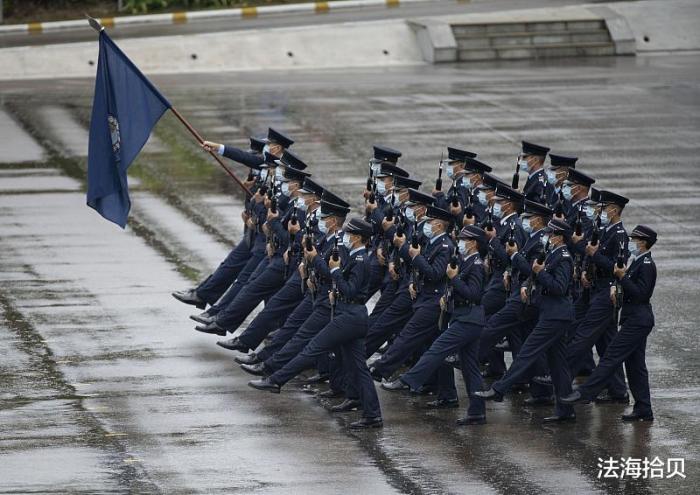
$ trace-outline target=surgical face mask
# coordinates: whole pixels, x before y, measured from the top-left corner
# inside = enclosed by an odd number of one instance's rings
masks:
[[[285,179],[284,178],[284,174],[283,167],[279,166],[275,168],[275,178],[279,180]]]
[[[557,178],[556,173],[552,170],[547,170],[546,173],[547,180],[549,184],[553,185],[557,182]]]
[[[524,172],[528,172],[528,161],[523,157],[521,157],[518,162],[519,168],[520,171]]]
[[[458,244],[458,248],[459,252],[462,256],[467,256],[468,252],[467,241],[465,240],[460,240]]]
[[[446,174],[449,179],[453,179],[455,175],[455,172],[454,167],[450,166],[447,166],[446,169]]]
[[[634,257],[634,258],[638,257],[640,253],[640,249],[636,242],[632,242],[634,243],[630,243],[629,248],[630,256]]]
[[[607,211],[602,211],[601,216],[600,214],[601,225],[606,226],[610,223],[610,219],[609,219]]]
[[[382,181],[377,181],[376,184],[376,190],[378,194],[384,195],[386,192],[386,186],[384,182]]]
[[[573,196],[572,187],[572,186],[568,184],[564,184],[562,188],[562,193],[565,199],[567,200],[571,200]]]
[[[423,225],[422,230],[423,230],[423,234],[431,240],[434,236],[432,228],[432,226],[429,222],[425,222]]]
[[[502,214],[502,207],[500,203],[494,203],[492,210],[492,214],[497,218],[501,218]]]
[[[479,202],[482,206],[487,206],[488,204],[487,196],[485,191],[481,190],[477,193],[477,198]]]
[[[270,154],[270,149],[269,144],[265,144],[262,151],[263,155],[264,156],[268,154]]]
[[[415,221],[415,213],[412,207],[407,207],[404,212],[406,219],[412,222]]]
[[[530,218],[523,218],[522,221],[522,226],[526,233],[531,234],[533,230],[533,229],[530,223]]]
[[[351,251],[353,248],[352,243],[350,239],[350,235],[346,233],[343,236],[343,240],[342,242],[344,247],[349,251]]]
[[[295,200],[295,205],[298,209],[302,211],[306,211],[308,207],[307,206],[303,198],[298,196]]]
[[[595,207],[591,205],[586,205],[585,210],[585,214],[587,218],[591,221],[593,221],[595,217]]]
[[[381,170],[381,162],[370,161],[370,169],[372,173],[373,176],[376,176]]]
[[[283,182],[280,187],[281,194],[287,197],[289,197],[290,194],[289,183],[285,182]]]
[[[329,229],[325,219],[319,219],[318,224],[318,228],[321,233],[325,235],[327,235],[329,231]]]
[[[550,236],[551,235],[545,234],[540,238],[540,241],[545,248],[546,249],[548,249],[549,248]]]
[[[267,168],[260,170],[260,178],[263,182],[264,181],[267,179],[269,170]]]

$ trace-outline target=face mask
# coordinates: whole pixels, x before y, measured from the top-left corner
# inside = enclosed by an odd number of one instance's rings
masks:
[[[562,188],[562,193],[565,199],[567,200],[571,200],[573,196],[572,187],[571,185],[564,185]]]
[[[284,178],[283,168],[278,166],[278,167],[275,168],[275,178],[279,180],[285,179]]]
[[[268,175],[268,169],[262,169],[260,172],[260,178],[263,182],[264,181],[267,179]]]
[[[262,151],[263,155],[264,156],[268,154],[270,154],[270,149],[269,144],[265,144]]]
[[[607,211],[603,211],[600,216],[601,224],[601,225],[606,226],[610,223],[610,219],[609,219]]]
[[[547,180],[549,184],[554,185],[557,181],[556,173],[555,172],[551,170],[547,170],[546,173]]]
[[[376,162],[370,161],[370,168],[373,176],[376,176],[381,170],[381,164],[380,162]]]
[[[519,168],[520,171],[524,172],[528,172],[528,161],[524,158],[520,158],[518,162]]]
[[[319,219],[318,224],[318,228],[321,233],[325,235],[327,235],[329,231],[328,226],[325,220],[323,219]]]
[[[449,179],[455,178],[454,177],[455,175],[454,168],[449,166],[446,169],[446,174]]]
[[[307,206],[305,202],[302,197],[297,197],[295,200],[295,205],[298,209],[302,211],[306,211],[307,210]]]
[[[289,183],[285,182],[281,184],[280,188],[281,194],[287,197],[289,197],[290,193],[289,187]]]
[[[530,218],[526,218],[522,219],[522,226],[526,233],[531,234],[533,229],[530,223]]]
[[[585,212],[586,216],[589,220],[593,221],[595,217],[595,209],[593,206],[589,205],[588,204],[585,208]]]
[[[632,243],[629,247],[630,256],[634,257],[634,258],[638,257],[640,253],[640,249],[636,243]]]
[[[502,214],[502,207],[500,203],[494,203],[492,210],[492,214],[497,218],[501,218]]]
[[[427,222],[426,221],[423,225],[422,230],[423,230],[423,234],[430,239],[432,239],[434,235],[433,232],[431,224]]]
[[[413,208],[409,207],[407,207],[404,212],[406,219],[412,222],[415,221],[415,214]]]
[[[353,249],[352,242],[351,242],[349,234],[344,234],[342,244],[343,242],[343,246],[349,251],[351,251]]]
[[[488,202],[486,194],[486,192],[482,190],[477,193],[477,198],[479,202],[482,206],[487,206]]]
[[[384,182],[382,181],[377,181],[376,186],[376,190],[378,194],[384,195],[386,192],[386,186]]]
[[[540,238],[540,241],[545,248],[545,250],[548,250],[549,245],[550,237],[547,233]]]
[[[462,256],[466,256],[468,253],[467,241],[459,241],[458,246],[459,252]]]

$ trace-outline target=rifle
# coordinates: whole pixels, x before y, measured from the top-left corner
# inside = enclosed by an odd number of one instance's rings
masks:
[[[532,305],[533,295],[536,288],[535,279],[535,274],[532,270],[528,278],[526,286],[526,305]],[[545,260],[547,252],[549,248],[549,241],[542,251],[537,255],[536,260],[538,264],[543,264]]]
[[[615,295],[613,305],[613,319],[616,329],[619,324],[619,311],[622,305],[623,299],[623,289],[619,279],[615,278]],[[623,268],[625,265],[624,246],[624,242],[620,240],[616,263],[617,268]]]
[[[444,294],[443,296],[445,300],[445,309],[441,308],[438,324],[439,330],[443,330],[445,314],[449,313],[451,314],[454,310],[454,305],[452,296],[453,290],[453,285],[452,280],[448,279],[446,283]],[[458,252],[458,248],[456,245],[455,247],[449,263],[449,266],[453,269],[457,268],[459,263]]]
[[[555,204],[554,211],[554,215],[557,216],[563,216],[564,214],[564,201],[563,192],[560,190],[558,194],[558,199],[556,203]]]
[[[401,213],[400,209],[396,216],[396,236],[405,236],[405,216]],[[402,259],[400,255],[400,249],[393,247],[393,256],[394,270],[399,276],[402,269]]]
[[[285,263],[284,276],[285,280],[289,274],[289,268],[292,263],[292,257],[296,255],[296,241],[295,243],[296,236],[289,231],[289,253],[287,261],[286,265]],[[298,210],[295,202],[288,225],[297,225],[298,221]]]
[[[452,178],[452,183],[450,195],[450,203],[452,207],[459,207],[459,197],[457,191],[457,189],[456,178]]]
[[[472,197],[471,193],[467,195],[467,202],[465,206],[465,217],[469,219],[473,218],[474,216],[474,211],[472,201]]]
[[[520,155],[519,155],[516,161],[515,171],[512,178],[512,189],[517,190],[519,185],[519,169]]]
[[[582,271],[581,260],[580,254],[577,253],[574,258],[574,269],[573,273],[574,289],[577,294],[580,290],[581,282],[581,275]],[[580,203],[578,207],[575,224],[574,225],[574,231],[576,236],[581,236],[583,231],[582,221],[583,203]]]
[[[442,190],[442,183],[443,165],[443,161],[444,151],[442,155],[441,153],[441,158],[439,163],[438,176],[435,183],[435,190],[440,191]]]
[[[590,241],[591,246],[597,246],[599,242],[601,226],[600,216],[598,215],[595,219],[592,226],[592,231]],[[582,263],[582,273],[586,272],[587,279],[592,283],[595,277],[595,272],[592,272],[590,268],[591,267],[590,256],[586,255]]]
[[[331,293],[332,297],[330,297],[330,308],[331,320],[334,318],[335,310],[337,304],[338,292],[337,284],[334,278],[332,280]],[[334,261],[339,261],[338,232],[334,233],[334,245],[331,252],[331,259]]]
[[[509,261],[504,272],[504,288],[507,296],[512,286],[511,273],[512,275],[512,263]],[[515,234],[515,224],[511,222],[508,236],[507,241],[508,246],[513,247],[516,245]]]
[[[315,211],[306,217],[304,249],[310,252],[313,248],[313,230],[318,222]],[[315,278],[315,272],[312,266],[308,266],[308,263],[305,267],[305,275],[302,279],[301,286],[302,295],[306,293],[307,285],[308,280],[313,277]],[[316,295],[312,291],[312,296]]]

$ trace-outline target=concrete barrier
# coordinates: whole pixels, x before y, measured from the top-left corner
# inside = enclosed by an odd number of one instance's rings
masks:
[[[191,73],[237,70],[341,68],[371,66],[392,66],[424,63],[414,32],[404,20],[369,22],[223,32],[217,33],[123,39],[118,40],[119,47],[147,74]],[[94,41],[40,46],[29,46],[0,49],[0,80],[70,77],[94,77],[99,45]]]
[[[454,1],[456,0],[344,0],[340,1],[321,1],[293,4],[229,9],[209,10],[160,14],[111,17],[98,19],[106,27],[142,25],[158,25],[179,24],[216,19],[240,19],[260,17],[271,15],[296,14],[298,13],[321,14],[337,10],[381,7],[394,8],[403,4]],[[0,35],[23,33],[32,34],[79,29],[84,29],[87,25],[84,19],[49,22],[33,22],[22,24],[0,26]]]

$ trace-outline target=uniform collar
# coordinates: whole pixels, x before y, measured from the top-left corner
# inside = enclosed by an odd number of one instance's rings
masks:
[[[365,246],[360,246],[350,251],[349,255],[351,256],[360,251],[361,251],[365,249]]]
[[[466,256],[464,259],[464,261],[467,261],[476,256],[480,253],[477,252],[479,251],[475,252]]]
[[[615,227],[621,224],[622,222],[622,220],[620,220],[613,224],[609,225],[606,229],[606,231],[610,231],[611,230]]]
[[[434,244],[436,242],[444,236],[447,234],[443,232],[443,233],[438,236],[433,237],[430,241],[429,240],[430,244]]]
[[[544,230],[544,228],[541,228],[536,231],[531,233],[530,236],[531,238],[536,236],[536,235]]]
[[[543,172],[543,170],[545,169],[541,168],[536,171],[530,174],[529,173],[528,179],[530,179],[537,175],[538,173]]]

